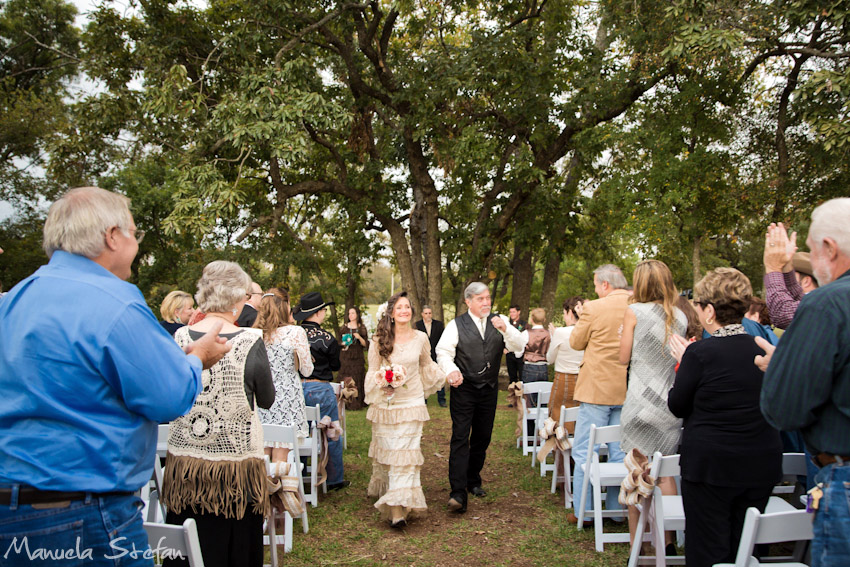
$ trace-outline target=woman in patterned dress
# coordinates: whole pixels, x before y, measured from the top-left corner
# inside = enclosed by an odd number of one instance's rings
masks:
[[[258,310],[258,314],[254,327],[262,330],[270,364],[275,388],[275,403],[268,409],[259,411],[261,421],[265,424],[289,426],[295,429],[299,444],[310,435],[306,418],[306,407],[298,368],[309,375],[314,369],[306,334],[303,328],[292,324],[288,294],[277,288],[272,288],[262,296]],[[277,442],[265,448],[265,454],[270,456],[272,462],[285,462],[292,447]]]
[[[366,403],[370,405],[366,417],[372,424],[372,440],[368,454],[373,461],[373,471],[368,490],[369,496],[378,497],[375,506],[394,528],[404,527],[410,514],[424,512],[427,508],[420,481],[420,470],[424,460],[420,447],[423,424],[430,419],[424,399],[445,385],[445,375],[431,358],[430,343],[427,334],[413,329],[410,323],[414,313],[406,292],[399,292],[388,300],[386,313],[379,319],[375,336],[369,350],[369,368],[365,385]],[[380,387],[374,377],[381,367],[394,364],[403,366],[407,377],[403,388]]]
[[[636,267],[633,278],[634,291],[633,302],[625,312],[620,348],[620,364],[629,364],[629,379],[627,393],[621,416],[622,438],[620,446],[627,455],[634,450],[647,457],[658,451],[665,455],[677,453],[681,435],[681,420],[673,415],[667,407],[667,395],[674,381],[676,361],[669,351],[668,342],[671,335],[683,336],[687,328],[687,317],[676,307],[677,293],[669,267],[659,260],[645,260]],[[659,479],[658,484],[663,494],[676,494],[676,486],[671,478]],[[629,504],[629,528],[633,539],[639,516],[638,508]],[[668,544],[672,544],[672,533],[667,532]],[[635,460],[633,454],[626,458]]]

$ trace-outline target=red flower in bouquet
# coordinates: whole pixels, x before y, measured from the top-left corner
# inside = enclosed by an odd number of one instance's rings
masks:
[[[385,378],[387,383],[390,384],[393,382],[394,375],[392,370],[391,369],[386,371]]]

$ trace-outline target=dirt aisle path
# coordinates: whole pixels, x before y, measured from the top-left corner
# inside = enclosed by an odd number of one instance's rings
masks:
[[[467,514],[459,515],[447,512],[445,506],[449,496],[447,472],[451,423],[448,410],[436,405],[436,395],[429,400],[430,421],[425,425],[422,442],[425,459],[421,479],[429,510],[426,517],[413,521],[404,530],[394,530],[381,521],[366,491],[371,473],[371,463],[367,455],[371,432],[364,411],[348,413],[349,445],[345,455],[346,477],[353,484],[347,490],[320,496],[319,508],[309,508],[310,534],[300,533],[300,522],[296,522],[293,552],[284,557],[281,565],[367,565],[464,566],[468,565],[557,566],[567,565],[620,566],[626,563],[628,551],[626,545],[611,545],[601,554],[594,551],[592,530],[579,531],[567,523],[562,493],[550,494],[551,476],[541,477],[530,465],[530,456],[525,457],[515,448],[514,427],[516,413],[506,405],[502,392],[492,441],[482,476],[488,495],[483,498],[470,498]]]

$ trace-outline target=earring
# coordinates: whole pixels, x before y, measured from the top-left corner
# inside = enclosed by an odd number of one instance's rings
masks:
[[[391,323],[395,324],[394,323],[394,317],[391,317]]]
[[[713,324],[714,322],[714,318],[710,319],[707,319],[706,322],[708,324]]]
[[[237,316],[237,309],[235,308],[231,310],[232,313],[234,317]]]

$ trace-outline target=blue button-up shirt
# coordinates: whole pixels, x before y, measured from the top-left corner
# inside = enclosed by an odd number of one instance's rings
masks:
[[[21,483],[43,490],[104,492],[137,490],[150,479],[156,447],[157,423],[169,421],[189,411],[201,387],[202,364],[196,356],[186,356],[153,315],[136,286],[123,281],[98,264],[82,256],[56,250],[50,262],[13,288],[0,303],[0,486]]]

